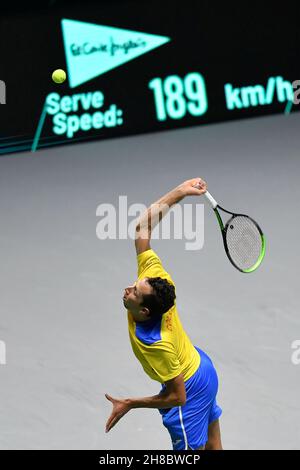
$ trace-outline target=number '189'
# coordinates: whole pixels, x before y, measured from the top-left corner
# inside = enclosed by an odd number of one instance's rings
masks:
[[[208,107],[205,83],[203,76],[199,73],[188,73],[183,79],[176,75],[169,76],[164,79],[158,77],[151,80],[148,85],[151,90],[153,90],[157,118],[160,122],[166,120],[168,117],[174,119],[181,119],[188,113],[193,116],[201,116],[206,112]]]

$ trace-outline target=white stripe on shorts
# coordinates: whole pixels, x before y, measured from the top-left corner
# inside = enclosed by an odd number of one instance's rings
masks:
[[[182,408],[183,407],[179,406],[179,412],[180,422],[183,433],[185,444],[185,450],[188,450],[188,443],[186,433],[184,426],[182,412]]]

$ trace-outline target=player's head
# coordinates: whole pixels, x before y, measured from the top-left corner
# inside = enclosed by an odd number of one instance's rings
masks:
[[[126,288],[123,297],[123,303],[126,309],[130,310],[136,322],[137,321],[145,321],[160,317],[172,307],[176,298],[174,286],[165,279],[158,277],[148,277],[138,281],[133,285]]]

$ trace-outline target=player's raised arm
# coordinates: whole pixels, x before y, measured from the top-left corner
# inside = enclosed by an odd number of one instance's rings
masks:
[[[193,178],[182,183],[156,201],[142,214],[137,223],[135,237],[135,245],[137,254],[142,253],[150,248],[150,241],[152,232],[154,228],[161,220],[173,205],[181,201],[186,196],[193,195],[198,196],[203,194],[207,190],[206,183],[200,178]]]

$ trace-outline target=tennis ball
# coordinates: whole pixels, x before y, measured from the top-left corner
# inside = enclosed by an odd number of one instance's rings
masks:
[[[56,69],[52,74],[52,80],[56,83],[63,83],[66,79],[66,75],[65,71],[61,69]]]

